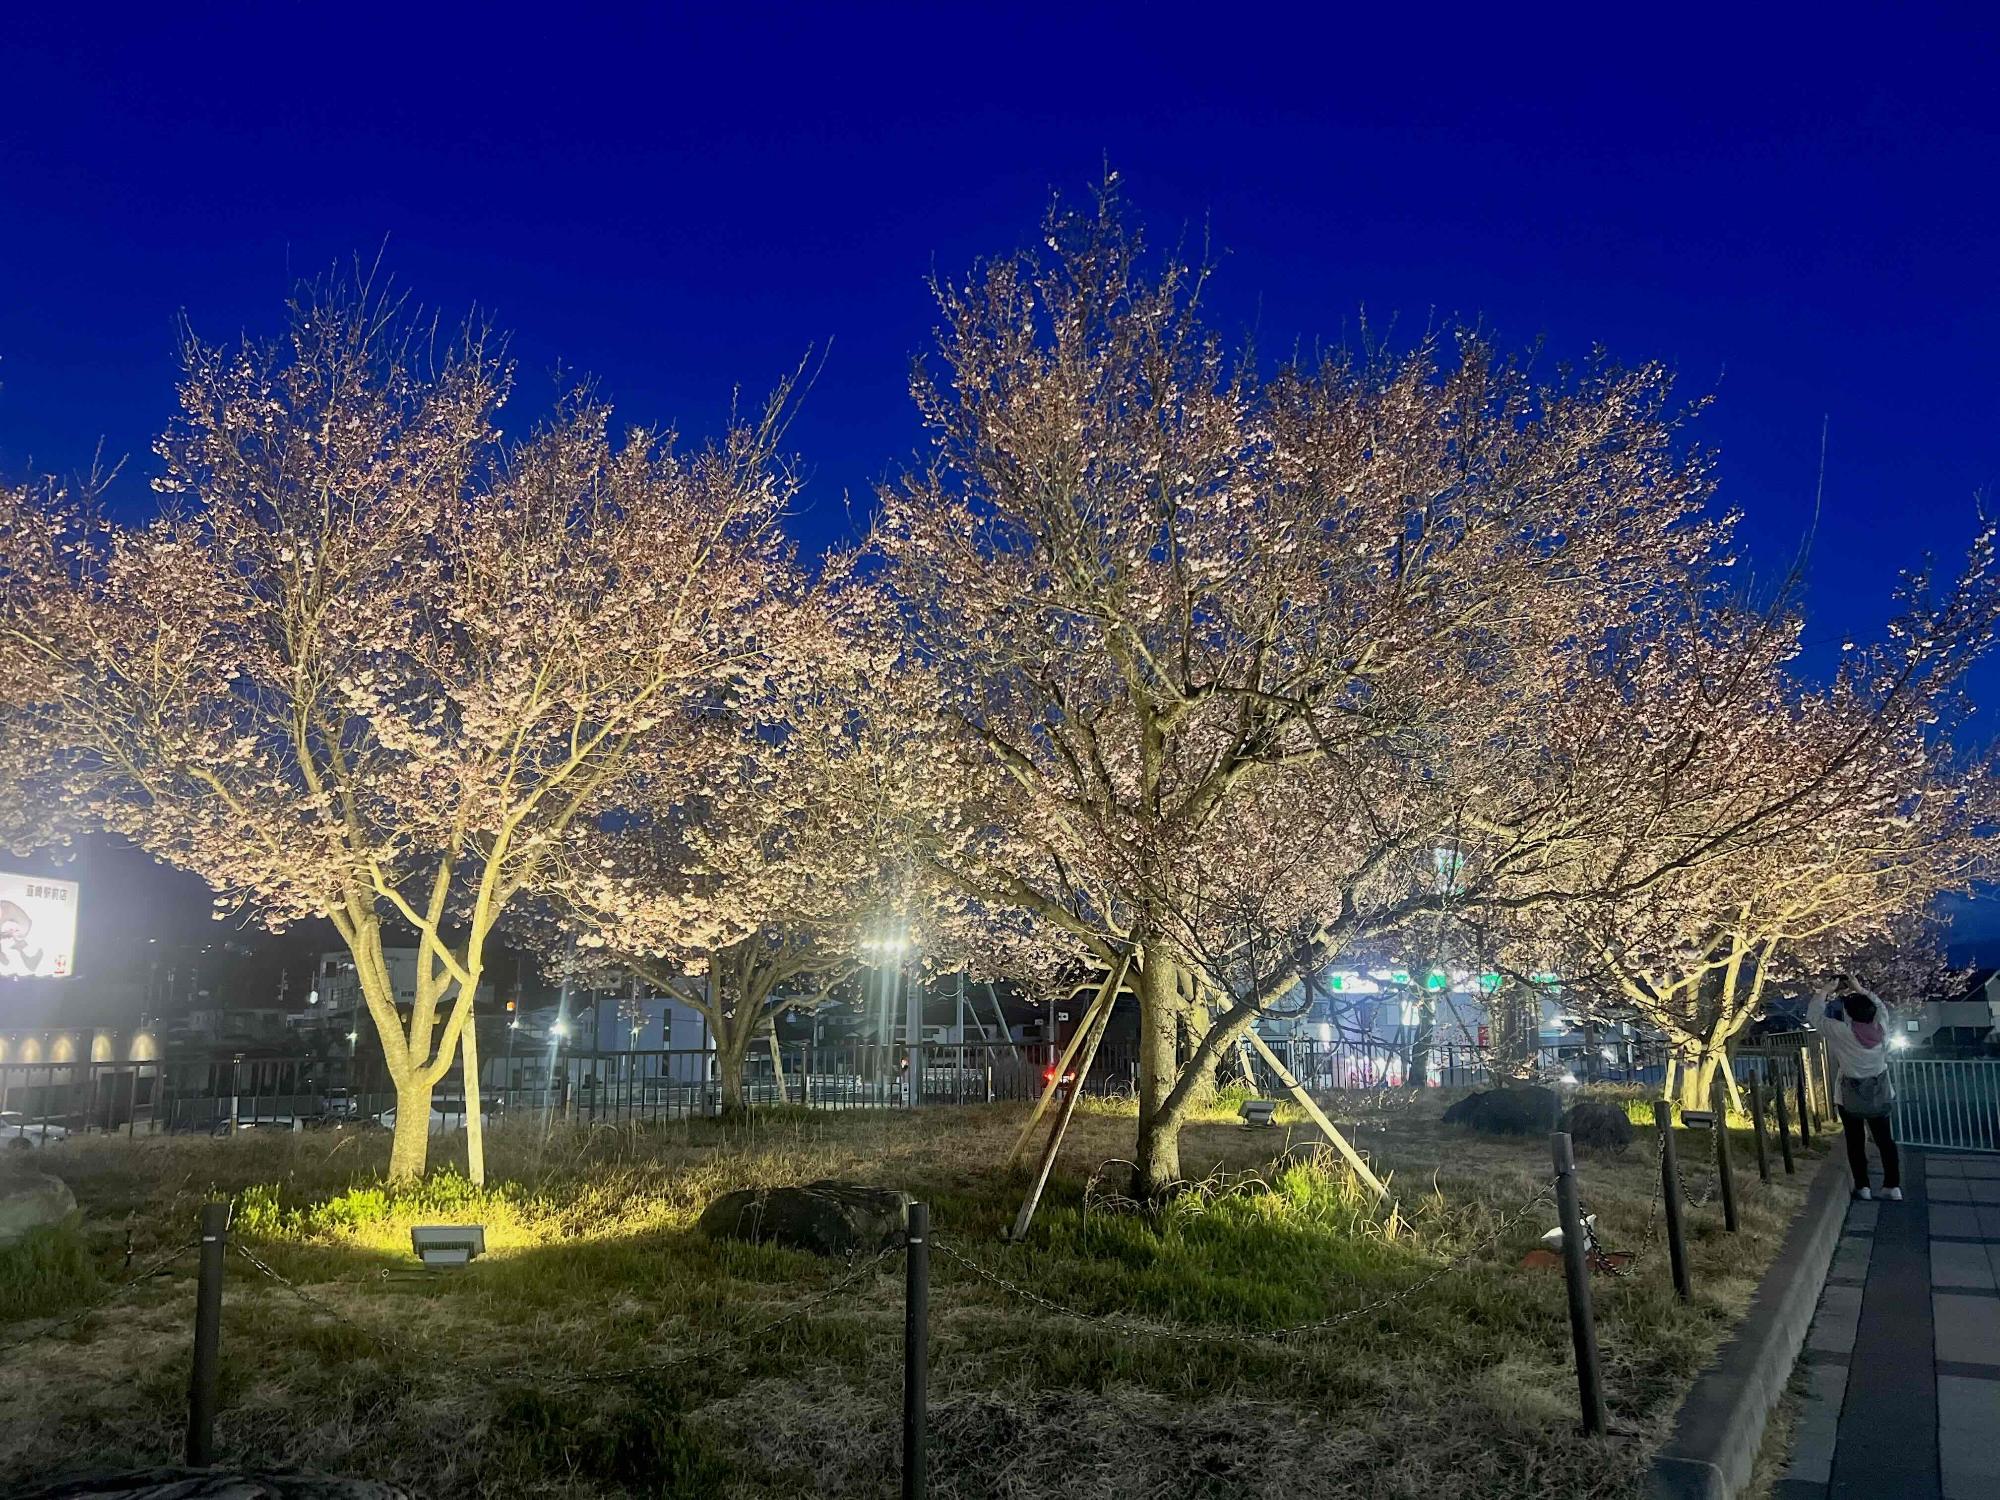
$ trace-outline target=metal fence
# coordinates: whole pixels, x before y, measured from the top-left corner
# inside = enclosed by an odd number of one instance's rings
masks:
[[[1898,1059],[1891,1060],[1891,1078],[1895,1094],[1894,1131],[1899,1143],[1922,1147],[1992,1152],[2000,1150],[2000,1060]]]
[[[731,1103],[838,1111],[1033,1100],[1053,1077],[1058,1054],[1044,1043],[925,1043],[913,1057],[902,1045],[847,1041],[754,1046],[745,1062],[740,1090],[724,1090],[712,1049],[608,1051],[493,1048],[481,1069],[481,1106],[488,1117],[608,1122],[675,1120],[719,1114]],[[0,1144],[26,1136],[30,1145],[72,1132],[204,1132],[393,1123],[396,1097],[379,1059],[316,1056],[172,1058],[145,1062],[0,1063]],[[1658,1086],[1666,1076],[1667,1050],[1661,1041],[1622,1041],[1541,1047],[1532,1059],[1504,1059],[1489,1048],[1447,1043],[1429,1050],[1426,1082],[1444,1088],[1483,1087],[1525,1073],[1545,1081]],[[1994,1063],[1899,1061],[1912,1143],[1971,1144],[1994,1150]],[[1414,1077],[1408,1043],[1280,1039],[1269,1045],[1288,1071],[1310,1091],[1402,1088]],[[1802,1066],[1813,1114],[1829,1119],[1835,1108],[1821,1039],[1814,1032],[1769,1036],[1737,1049],[1735,1078],[1794,1079]],[[1137,1092],[1137,1053],[1130,1045],[1107,1044],[1083,1079],[1061,1081],[1091,1096],[1113,1097]],[[1271,1096],[1284,1087],[1270,1066],[1246,1047],[1226,1053],[1220,1076]],[[455,1070],[440,1082],[432,1102],[432,1131],[461,1129],[466,1113],[464,1080]]]

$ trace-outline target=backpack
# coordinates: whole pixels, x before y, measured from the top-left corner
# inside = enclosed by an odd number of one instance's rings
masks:
[[[1894,1093],[1889,1077],[1886,1073],[1860,1079],[1845,1077],[1841,1078],[1841,1094],[1840,1107],[1844,1112],[1863,1118],[1885,1117],[1891,1113],[1894,1101]]]

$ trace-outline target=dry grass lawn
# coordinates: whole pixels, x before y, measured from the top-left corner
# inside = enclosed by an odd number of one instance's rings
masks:
[[[128,1234],[139,1261],[188,1237],[210,1193],[234,1194],[244,1243],[315,1300],[309,1303],[232,1256],[224,1320],[223,1461],[388,1478],[420,1496],[884,1496],[896,1494],[902,1317],[899,1256],[773,1332],[749,1336],[828,1285],[843,1269],[788,1250],[710,1243],[690,1231],[701,1208],[721,1190],[830,1176],[903,1187],[931,1203],[936,1232],[951,1247],[1092,1321],[1053,1313],[934,1259],[930,1491],[938,1497],[1568,1497],[1629,1495],[1678,1398],[1745,1306],[1817,1163],[1760,1188],[1745,1135],[1737,1138],[1744,1232],[1725,1236],[1715,1206],[1691,1215],[1697,1301],[1679,1307],[1648,1225],[1658,1217],[1652,1147],[1582,1158],[1583,1193],[1608,1245],[1646,1251],[1631,1274],[1595,1288],[1615,1435],[1595,1442],[1579,1436],[1561,1274],[1517,1265],[1555,1216],[1552,1199],[1468,1260],[1549,1176],[1546,1140],[1483,1141],[1439,1125],[1440,1099],[1339,1098],[1331,1107],[1393,1183],[1408,1223],[1388,1232],[1345,1174],[1310,1156],[1307,1124],[1253,1133],[1220,1112],[1187,1131],[1183,1167],[1234,1183],[1150,1218],[1084,1209],[1091,1169],[1132,1150],[1129,1106],[1081,1112],[1029,1245],[1000,1244],[1023,1187],[995,1166],[1024,1113],[1018,1105],[843,1116],[782,1111],[739,1126],[706,1121],[540,1134],[518,1125],[489,1137],[495,1189],[480,1195],[447,1174],[408,1194],[380,1190],[388,1143],[377,1134],[74,1142],[47,1152],[86,1210],[82,1228],[0,1256],[0,1345],[87,1304],[120,1278]],[[177,1459],[184,1420],[193,1259],[77,1322],[0,1356],[0,1484]],[[421,1272],[408,1253],[410,1224],[466,1218],[488,1225],[489,1256],[462,1272]],[[1260,1335],[1370,1302],[1451,1265],[1416,1296],[1324,1335],[1280,1342]]]

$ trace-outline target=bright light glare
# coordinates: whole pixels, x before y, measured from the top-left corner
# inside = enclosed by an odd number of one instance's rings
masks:
[[[352,1043],[358,1042],[358,1031],[350,1031],[348,1034],[348,1040]]]
[[[569,1029],[567,1021],[558,1019],[554,1024],[552,1028],[553,1033],[557,1036],[567,1036]]]
[[[1891,1038],[1891,1047],[1897,1050],[1903,1050],[1908,1048],[1910,1044],[1907,1036],[1897,1035]]]

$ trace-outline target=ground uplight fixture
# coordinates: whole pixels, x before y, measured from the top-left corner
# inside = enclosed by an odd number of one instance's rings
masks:
[[[435,1268],[462,1267],[485,1252],[484,1229],[479,1225],[432,1225],[412,1227],[411,1234],[413,1250],[424,1266]]]

